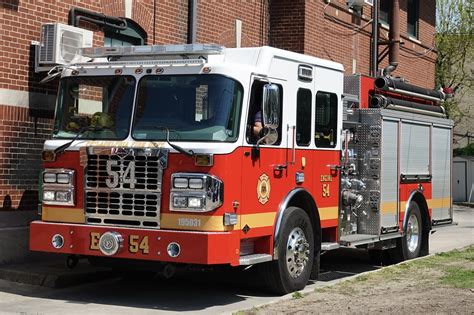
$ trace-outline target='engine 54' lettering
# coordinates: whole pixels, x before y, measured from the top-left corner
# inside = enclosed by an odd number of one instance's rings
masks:
[[[128,251],[133,254],[141,252],[143,254],[149,254],[149,240],[148,236],[141,237],[138,235],[129,235],[128,242]],[[101,234],[97,232],[91,232],[90,235],[90,247],[89,245],[90,250],[99,250],[99,242]]]

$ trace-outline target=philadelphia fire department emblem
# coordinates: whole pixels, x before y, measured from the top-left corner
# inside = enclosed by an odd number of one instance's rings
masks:
[[[269,178],[266,174],[262,174],[259,178],[257,186],[257,193],[258,199],[261,204],[265,204],[269,200],[270,192],[270,183]]]

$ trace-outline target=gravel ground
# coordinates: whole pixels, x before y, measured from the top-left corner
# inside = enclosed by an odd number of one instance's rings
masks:
[[[375,313],[394,314],[474,314],[474,246],[462,251],[456,251],[452,254],[444,254],[432,256],[414,261],[387,267],[378,272],[362,275],[354,279],[342,282],[334,286],[320,289],[313,293],[303,296],[298,293],[293,294],[293,299],[268,305],[263,307],[242,312],[248,314],[310,314],[371,314]]]

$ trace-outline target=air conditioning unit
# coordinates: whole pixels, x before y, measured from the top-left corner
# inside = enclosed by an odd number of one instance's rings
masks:
[[[373,0],[347,0],[347,5],[349,8],[360,7],[358,8],[365,6],[363,5],[368,5],[373,6]]]
[[[84,47],[92,47],[93,33],[92,31],[87,30],[59,23],[42,24],[41,39],[36,51],[36,71],[45,71],[56,65],[63,64],[68,64],[86,61],[90,59],[80,56],[80,49]]]

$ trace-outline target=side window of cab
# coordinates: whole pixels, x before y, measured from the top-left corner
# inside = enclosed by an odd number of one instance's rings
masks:
[[[337,124],[338,98],[336,94],[322,91],[318,91],[316,95],[315,126],[315,143],[317,147],[326,148],[335,148],[337,141]]]
[[[263,130],[264,126],[262,106],[264,85],[269,83],[266,81],[255,80],[252,85],[250,97],[249,108],[247,120],[246,137],[247,143],[252,144],[256,144],[259,139],[263,136]],[[282,128],[283,88],[280,84],[277,84],[280,94],[280,104],[279,121],[280,123],[277,129],[278,135],[278,140],[272,145],[276,146],[281,143],[282,133]]]

